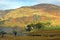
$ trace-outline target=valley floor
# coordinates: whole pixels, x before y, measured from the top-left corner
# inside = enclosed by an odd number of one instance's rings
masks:
[[[3,35],[5,36],[3,37],[2,38],[0,34],[0,40],[60,40],[60,30],[40,30],[42,31],[32,32],[28,33],[29,36],[21,36],[9,35],[5,34],[7,35]]]
[[[60,37],[46,37],[34,36],[15,36],[17,37],[11,36],[5,36],[7,37],[2,37],[4,38],[0,37],[0,40],[60,40]]]

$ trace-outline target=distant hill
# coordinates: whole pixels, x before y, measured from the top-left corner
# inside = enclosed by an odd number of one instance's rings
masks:
[[[4,16],[5,15],[11,11],[14,9],[10,10],[0,10],[0,16]]]
[[[8,26],[12,24],[14,26],[15,25],[20,26],[18,25],[23,26],[30,23],[34,22],[38,22],[43,21],[43,22],[47,20],[47,21],[51,21],[53,25],[57,25],[59,23],[60,25],[60,20],[59,22],[60,18],[60,6],[55,5],[51,4],[37,4],[39,5],[30,6],[26,6],[18,8],[13,10],[9,10],[1,11],[0,13],[1,15],[0,16],[3,16],[2,18],[4,19],[2,20],[6,20],[5,23],[5,25],[9,25]]]
[[[37,9],[41,9],[45,12],[47,12],[51,14],[58,15],[60,16],[60,6],[55,5],[51,4],[37,4],[39,5],[32,6],[32,8]]]

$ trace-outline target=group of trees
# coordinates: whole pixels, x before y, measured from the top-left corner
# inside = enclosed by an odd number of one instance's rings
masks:
[[[6,33],[7,32],[1,31],[0,34],[3,38],[4,36]]]
[[[51,22],[47,22],[43,23],[45,22],[41,22],[34,24],[30,24],[26,26],[28,28],[25,30],[30,31],[31,31],[33,27],[33,29],[41,30],[42,28],[42,30],[46,28],[47,27],[51,27]]]
[[[27,25],[27,27],[26,31],[31,31],[32,29],[36,29],[41,30],[39,29],[44,28],[44,25],[42,23],[38,23],[36,24],[31,24]]]
[[[3,31],[0,32],[1,37],[4,37],[5,34],[7,34],[7,32]],[[13,33],[16,37],[17,34],[17,31],[13,31]]]
[[[5,34],[9,34],[10,36],[10,34],[15,36],[19,35],[17,34],[23,31],[24,30],[20,27],[0,27],[0,34],[2,38],[3,36],[4,38]],[[8,30],[8,31],[7,32],[7,30]]]

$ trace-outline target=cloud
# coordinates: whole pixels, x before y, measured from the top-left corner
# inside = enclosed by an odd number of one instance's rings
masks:
[[[56,3],[60,2],[60,0],[35,0],[36,3],[47,3],[56,4],[59,5]]]
[[[23,4],[22,2],[18,2],[10,0],[5,1],[7,0],[0,0],[0,9],[12,9],[13,7],[13,9],[24,5]]]
[[[28,6],[35,5],[41,3],[48,3],[53,4],[60,5],[60,0],[0,0],[0,9],[4,9],[2,10],[7,9],[12,9],[17,8],[23,6]]]

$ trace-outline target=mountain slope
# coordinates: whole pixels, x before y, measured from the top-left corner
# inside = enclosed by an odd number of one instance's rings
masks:
[[[60,16],[60,6],[55,5],[51,4],[37,4],[39,5],[32,6],[32,8],[37,9],[41,9],[45,12],[55,15]]]
[[[51,4],[39,4],[37,5],[28,7],[30,6],[28,6],[15,9],[12,11],[8,12],[8,14],[4,15],[3,19],[6,20],[5,23],[5,25],[9,25],[7,26],[11,25],[15,26],[14,25],[20,26],[18,25],[23,26],[33,22],[35,23],[36,22],[44,21],[48,20],[46,21],[51,21],[53,25],[55,23],[57,24],[55,24],[56,26],[59,22],[59,25],[60,23],[59,19],[60,21],[60,6],[55,5]]]
[[[48,15],[46,14],[56,16],[60,16],[60,6],[49,4],[39,4],[34,6],[28,7],[29,6],[19,8],[14,10],[14,11],[9,12],[5,17],[8,18],[12,17],[13,18],[24,16],[30,16],[35,14],[42,15]]]
[[[0,17],[2,17],[11,11],[13,11],[13,9],[11,10],[0,10]]]

